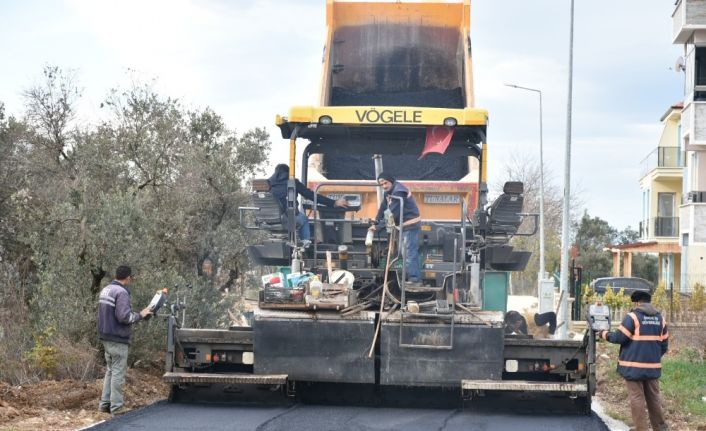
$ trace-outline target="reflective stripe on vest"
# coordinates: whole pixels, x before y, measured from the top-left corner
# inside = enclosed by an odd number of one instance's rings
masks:
[[[639,320],[634,312],[631,312],[627,314],[633,319],[635,329],[634,330],[634,336],[639,336],[640,334],[640,324]]]
[[[632,319],[634,323],[635,327],[634,334],[630,334],[628,330],[621,325],[620,325],[619,329],[630,339],[634,341],[663,341],[668,338],[668,334],[660,335],[640,335],[640,322],[638,318],[634,312],[627,313]],[[662,321],[662,331],[663,333],[666,324],[663,318]]]
[[[633,334],[626,328],[621,324],[618,329],[627,337],[632,340],[633,338]]]
[[[651,363],[635,362],[618,360],[618,365],[628,367],[640,368],[651,369],[656,369],[661,368],[661,363]]]

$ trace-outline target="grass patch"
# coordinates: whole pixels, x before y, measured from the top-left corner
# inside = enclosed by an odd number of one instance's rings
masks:
[[[684,430],[706,430],[706,402],[702,401],[702,397],[706,396],[706,352],[686,346],[678,351],[671,351],[662,358],[662,376],[660,380],[660,391],[665,407],[665,413],[668,423],[673,429]],[[616,368],[619,346],[602,342],[598,346],[598,395],[604,404],[604,408],[607,414],[628,424],[632,424],[627,397],[627,391],[623,378],[617,373]]]
[[[706,394],[706,363],[695,349],[686,348],[673,357],[663,357],[662,376],[660,380],[660,386],[663,397],[678,405],[686,414],[699,418],[701,422],[706,422],[706,403],[702,399]]]

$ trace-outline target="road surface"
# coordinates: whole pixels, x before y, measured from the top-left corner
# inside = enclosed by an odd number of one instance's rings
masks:
[[[605,431],[609,429],[595,413],[589,416],[580,415],[570,412],[544,412],[541,407],[548,401],[536,401],[536,408],[526,404],[519,412],[512,403],[492,399],[480,406],[451,408],[399,407],[353,406],[310,404],[303,403],[271,405],[230,405],[160,402],[140,410],[131,412],[90,428],[92,431],[107,430],[192,430],[214,431],[219,430],[250,431],[334,430],[355,431],[394,430],[406,431],[453,430],[534,431]]]

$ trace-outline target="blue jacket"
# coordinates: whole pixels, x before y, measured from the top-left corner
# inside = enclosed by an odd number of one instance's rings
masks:
[[[378,225],[384,224],[384,211],[389,208],[393,215],[396,225],[400,225],[399,215],[400,211],[400,203],[399,199],[394,199],[390,196],[398,196],[403,198],[404,205],[403,214],[403,226],[407,229],[419,229],[421,225],[420,211],[412,194],[406,187],[397,181],[395,181],[390,191],[386,191],[375,219]]]
[[[130,344],[131,332],[131,325],[142,319],[140,314],[131,310],[130,297],[130,293],[126,286],[115,280],[113,280],[110,284],[103,288],[99,295],[98,314],[98,325],[99,339],[104,340],[127,344]]]
[[[660,313],[650,303],[642,303],[626,315],[617,331],[604,333],[604,338],[609,342],[621,345],[617,369],[620,375],[627,380],[645,380],[656,379],[661,376],[661,357],[668,351],[668,336],[667,325]]]
[[[286,211],[287,205],[287,185],[289,177],[288,167],[287,170],[283,169],[276,169],[272,176],[267,180],[270,187],[270,191],[278,200],[280,204],[280,208],[283,212]],[[297,178],[295,181],[297,194],[301,195],[313,202],[314,200],[314,192],[310,190],[302,183]],[[317,200],[317,204],[322,204],[329,207],[333,207],[335,203],[334,200],[320,194],[318,194]],[[295,205],[297,215],[299,205],[297,201]]]

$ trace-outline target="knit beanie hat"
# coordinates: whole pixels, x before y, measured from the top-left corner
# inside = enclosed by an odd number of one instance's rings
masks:
[[[391,175],[382,172],[378,175],[377,179],[378,181],[381,179],[383,179],[390,182],[390,183],[394,183],[395,182],[395,178]]]

